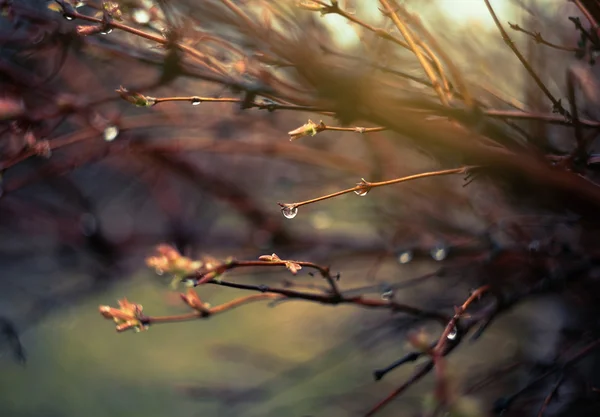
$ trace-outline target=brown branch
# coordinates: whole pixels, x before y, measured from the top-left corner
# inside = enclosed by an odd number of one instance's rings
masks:
[[[559,388],[564,381],[564,375],[561,375],[549,393],[546,397],[538,413],[537,417],[543,417],[545,411],[552,400],[556,395],[557,393]]]
[[[405,39],[408,45],[410,50],[414,53],[423,69],[430,80],[442,104],[447,106],[448,102],[435,73],[432,68],[430,62],[426,60],[416,43],[414,35],[395,12],[387,0],[379,0],[380,4],[384,7],[388,15]]]
[[[238,298],[214,307],[208,307],[200,311],[196,311],[189,313],[177,315],[157,316],[143,316],[139,319],[145,324],[148,325],[169,323],[187,321],[202,318],[207,318],[216,314],[222,313],[252,302],[258,301],[278,299],[282,298],[282,295],[264,293],[266,294],[255,294]]]
[[[170,46],[171,42],[169,39],[146,32],[116,21],[105,22],[103,19],[85,15],[78,12],[72,8],[64,9],[63,13],[65,17],[96,23],[103,26],[106,29],[115,29],[123,31],[147,40],[149,40],[164,46]],[[226,71],[211,58],[196,49],[182,43],[173,43],[173,46],[195,58],[203,65],[207,68],[225,75]]]
[[[311,204],[353,192],[361,196],[365,195],[373,188],[381,187],[400,183],[423,178],[448,175],[461,174],[465,174],[471,169],[476,168],[473,166],[464,166],[466,167],[422,173],[381,182],[370,182],[363,180],[354,187],[323,196],[308,200],[292,203],[277,203],[283,210],[287,208],[297,208],[306,205]]]
[[[520,27],[519,25],[508,22],[509,27],[515,31],[524,33],[533,38],[534,41],[538,44],[542,44],[558,50],[569,52],[579,52],[579,48],[563,46],[552,43],[544,39],[540,32],[533,32]]]
[[[497,27],[501,34],[504,41],[514,53],[538,86],[546,96],[552,103],[553,107],[553,111],[555,111],[566,116],[568,113],[562,106],[559,100],[556,99],[541,80],[528,62],[518,49],[503,27],[489,1],[490,0],[484,0],[487,7]]]
[[[596,20],[593,16],[582,3],[581,0],[571,0],[578,8],[582,13],[588,21],[591,26],[596,30],[598,30],[599,26],[597,21]]]

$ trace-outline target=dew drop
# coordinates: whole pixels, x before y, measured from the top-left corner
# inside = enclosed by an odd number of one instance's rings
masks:
[[[433,259],[437,261],[442,261],[446,258],[448,254],[448,250],[445,246],[440,244],[441,245],[437,245],[431,249],[430,254]]]
[[[105,140],[109,142],[112,141],[118,137],[119,131],[118,127],[114,126],[115,125],[110,125],[104,129],[103,135]]]
[[[296,216],[298,212],[298,208],[296,206],[290,205],[285,205],[287,206],[283,206],[281,210],[284,217],[288,219],[292,219]]]
[[[455,325],[449,333],[448,332],[447,339],[451,340],[455,340],[457,336],[458,332],[456,327]]]
[[[135,22],[139,24],[146,24],[150,22],[150,15],[146,10],[142,9],[134,9],[133,14],[132,12],[132,17]]]
[[[184,279],[183,282],[184,286],[189,287],[195,287],[197,285],[197,281],[194,279]]]
[[[197,105],[201,104],[201,99],[197,97],[193,97],[192,99],[191,97],[191,103],[193,106],[197,106]]]
[[[406,250],[408,251],[401,252],[398,256],[398,262],[402,264],[406,264],[410,262],[413,258],[413,252],[410,250]]]
[[[104,35],[110,34],[113,30],[112,28],[109,28],[105,30],[102,30],[100,33]]]
[[[74,20],[74,17],[70,16],[71,15],[64,14],[63,16],[67,21],[71,21]]]
[[[361,181],[356,184],[359,189],[355,190],[354,193],[359,196],[366,196],[370,190],[371,188],[367,182],[364,178],[361,178]]]
[[[381,294],[381,299],[384,300],[388,301],[392,299],[394,295],[393,289],[388,286],[389,287],[384,288],[383,292]]]

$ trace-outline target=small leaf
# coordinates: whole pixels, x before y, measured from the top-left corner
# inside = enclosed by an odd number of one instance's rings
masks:
[[[307,123],[298,128],[288,132],[288,134],[290,137],[290,141],[296,140],[305,136],[315,136],[319,132],[325,129],[326,127],[322,120],[318,125],[309,119]]]
[[[142,313],[143,308],[142,305],[129,302],[126,298],[124,298],[118,301],[119,305],[119,309],[113,308],[109,306],[100,306],[99,309],[100,313],[107,319],[112,319],[116,324],[116,328],[118,332],[121,332],[129,329],[133,329],[137,332],[147,329],[147,326],[143,324],[141,320],[143,316]]]
[[[196,310],[203,313],[207,313],[209,310],[207,306],[201,301],[198,295],[194,289],[189,288],[185,294],[180,294],[181,298],[187,305]]]
[[[48,4],[47,8],[52,11],[57,12],[62,12],[62,7],[57,3],[53,3],[55,2]]]
[[[266,261],[275,262],[279,262],[282,260],[274,253],[270,255],[263,255],[259,257],[259,260]]]
[[[289,269],[295,276],[298,272],[298,271],[302,269],[302,266],[297,263],[289,261],[287,261],[286,264],[286,268]]]

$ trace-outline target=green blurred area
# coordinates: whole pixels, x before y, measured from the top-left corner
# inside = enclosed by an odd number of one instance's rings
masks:
[[[25,368],[11,363],[5,357],[2,361],[3,371],[0,377],[0,404],[3,416],[147,416],[336,416],[359,415],[409,377],[415,365],[407,364],[382,381],[372,381],[372,370],[386,365],[409,351],[404,334],[391,314],[385,311],[369,311],[351,306],[322,306],[306,302],[287,302],[272,308],[262,301],[205,320],[153,326],[147,332],[116,334],[112,321],[104,320],[97,311],[98,306],[126,295],[129,300],[144,305],[146,314],[159,315],[186,311],[175,293],[156,283],[155,277],[145,272],[128,282],[54,313],[22,336],[30,358]],[[466,382],[469,374],[480,373],[494,365],[488,362],[487,352],[493,351],[498,364],[515,354],[517,336],[501,323],[479,343],[465,346],[448,360],[457,380]],[[421,409],[423,398],[433,388],[431,379],[427,378],[382,412],[381,416],[409,415]],[[204,300],[214,305],[243,294],[239,291],[203,287],[199,292]],[[418,293],[407,291],[398,295],[401,301],[410,302]],[[427,326],[433,336],[442,329],[435,326]],[[255,276],[245,280],[266,280]],[[350,274],[347,281],[358,280]]]

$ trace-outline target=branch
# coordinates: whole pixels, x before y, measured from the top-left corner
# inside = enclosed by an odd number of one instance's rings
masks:
[[[535,42],[539,44],[543,44],[552,48],[568,52],[572,52],[576,53],[581,52],[579,48],[570,47],[554,44],[545,40],[542,36],[540,32],[533,32],[522,28],[517,24],[513,24],[508,22],[509,27],[514,30],[520,32],[524,33],[532,37]]]
[[[306,205],[311,204],[353,192],[360,196],[364,196],[373,188],[381,187],[409,181],[423,178],[457,174],[465,174],[470,170],[476,168],[475,166],[464,166],[466,167],[422,173],[381,182],[369,182],[363,179],[354,187],[336,192],[331,194],[304,201],[292,203],[277,203],[280,207],[285,217],[292,218],[296,215],[299,207]]]
[[[495,23],[501,34],[504,41],[514,53],[538,86],[553,104],[553,111],[570,118],[569,114],[563,107],[560,101],[555,98],[538,76],[531,66],[517,48],[505,30],[500,22],[489,1],[490,0],[484,0],[487,7]]]

